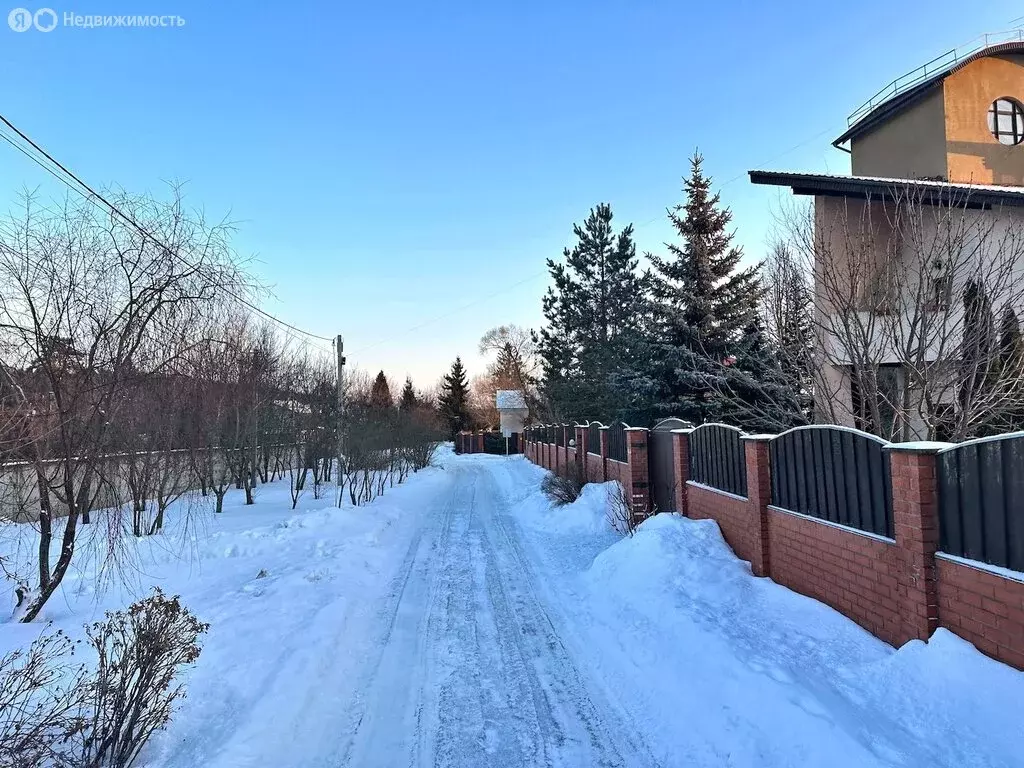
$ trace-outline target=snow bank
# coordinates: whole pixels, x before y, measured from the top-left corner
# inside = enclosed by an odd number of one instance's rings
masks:
[[[519,519],[533,528],[561,536],[609,533],[611,529],[607,512],[612,494],[616,492],[616,483],[609,482],[600,484],[587,484],[583,489],[580,497],[573,502],[562,506],[553,506],[545,495],[538,490],[522,501],[517,509]]]
[[[157,733],[139,763],[168,768],[203,766],[309,765],[329,728],[340,729],[355,698],[351,688],[379,641],[371,631],[379,622],[378,613],[422,517],[435,512],[426,504],[452,481],[442,469],[422,470],[364,507],[334,507],[334,488],[324,488],[325,498],[316,499],[307,491],[293,512],[287,480],[257,487],[255,506],[245,506],[243,491],[230,490],[222,514],[213,514],[208,503],[185,514],[181,502],[170,508],[164,533],[140,539],[123,536],[125,567],[96,580],[107,544],[102,513],[94,513],[95,535],[85,530],[71,570],[37,622],[27,625],[12,622],[8,610],[0,618],[0,655],[58,627],[73,638],[83,637],[82,625],[101,618],[105,610],[121,608],[159,584],[168,595],[178,594],[196,616],[211,625],[197,664],[184,675],[189,695],[167,731]],[[29,525],[8,525],[0,529],[0,553],[28,563],[34,538]],[[264,735],[271,721],[290,723],[294,713],[296,744],[268,744]],[[0,584],[0,600],[10,606],[9,586]]]
[[[626,628],[622,642],[638,657],[650,652],[639,639],[627,640],[629,624],[644,627],[644,633],[693,655],[692,664],[658,664],[661,675],[676,679],[689,690],[681,697],[653,675],[634,669],[629,675],[650,689],[644,694],[671,708],[680,721],[714,730],[723,724],[705,710],[719,702],[732,710],[732,718],[749,718],[735,738],[734,764],[777,764],[757,753],[757,743],[768,731],[777,745],[789,743],[794,765],[884,765],[1015,766],[1024,746],[1018,711],[1024,699],[1024,674],[986,657],[967,642],[942,629],[928,643],[913,641],[896,651],[829,607],[752,574],[748,563],[739,561],[724,541],[716,522],[661,514],[644,522],[632,538],[622,539],[600,553],[582,575],[597,614]],[[722,691],[740,686],[747,706],[741,708]]]

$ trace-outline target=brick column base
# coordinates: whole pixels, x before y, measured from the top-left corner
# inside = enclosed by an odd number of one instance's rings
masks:
[[[684,517],[688,517],[688,504],[687,483],[689,476],[689,436],[693,429],[679,429],[672,432],[674,479],[674,499],[675,511]]]
[[[768,529],[768,507],[771,501],[771,493],[769,445],[772,435],[751,435],[742,437],[744,443],[747,484],[747,495],[753,544],[753,550],[751,554],[751,569],[756,576],[770,576],[770,543]]]
[[[914,639],[927,640],[939,624],[938,588],[935,557],[939,544],[937,476],[937,451],[945,445],[911,444],[904,447],[899,444],[889,446],[891,465],[893,516],[896,545],[897,597],[903,618],[903,641]]]
[[[648,447],[648,430],[644,428],[627,428],[626,432],[627,448],[627,460],[630,470],[631,488],[627,489],[632,501],[632,512],[634,525],[638,524],[647,518],[650,514],[650,501]]]

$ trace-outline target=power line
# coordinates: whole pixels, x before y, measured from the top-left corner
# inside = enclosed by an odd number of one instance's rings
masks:
[[[0,132],[0,137],[46,171],[89,202],[96,204],[97,200],[113,213],[189,268],[198,271],[202,271],[146,229],[132,217],[126,214],[57,160],[43,148],[12,123],[6,116],[0,113],[0,121],[13,131],[51,164],[64,173],[63,177],[4,133]],[[315,334],[285,321],[264,310],[225,286],[220,288],[226,295],[260,315],[295,333],[326,342],[333,342],[333,339]],[[76,184],[71,183],[64,177],[70,177]]]

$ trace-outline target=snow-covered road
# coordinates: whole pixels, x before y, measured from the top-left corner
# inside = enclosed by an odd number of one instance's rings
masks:
[[[985,657],[947,631],[895,651],[828,607],[752,575],[725,545],[714,523],[658,514],[624,540],[605,521],[608,486],[590,485],[576,503],[554,509],[539,491],[544,472],[520,457],[456,456],[443,449],[438,467],[417,474],[367,507],[335,509],[329,499],[303,498],[293,513],[286,485],[261,486],[254,508],[231,496],[222,515],[172,517],[165,535],[140,540],[134,570],[99,593],[87,558],[47,608],[45,619],[79,637],[82,625],[159,584],[212,625],[198,664],[187,674],[188,699],[142,756],[145,768],[295,768],[460,766],[589,768],[593,766],[743,767],[1016,766],[1024,749],[1018,718],[1024,675]],[[41,627],[0,622],[0,652],[29,643]]]
[[[389,597],[379,658],[365,670],[360,719],[350,747],[343,753],[343,763],[354,766],[443,765],[515,766],[552,765],[591,766],[617,765],[648,766],[656,762],[635,736],[627,715],[578,664],[563,640],[563,617],[539,589],[538,582],[548,576],[525,550],[514,520],[514,501],[499,483],[509,465],[487,460],[451,463],[448,485],[438,494],[412,542]]]

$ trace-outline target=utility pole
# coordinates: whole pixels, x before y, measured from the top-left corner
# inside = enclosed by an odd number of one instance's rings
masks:
[[[336,421],[337,437],[337,464],[336,471],[337,505],[341,507],[342,495],[343,442],[343,423],[345,407],[344,390],[344,367],[346,362],[343,351],[343,338],[340,334],[335,337],[335,346],[337,365],[337,417]]]

